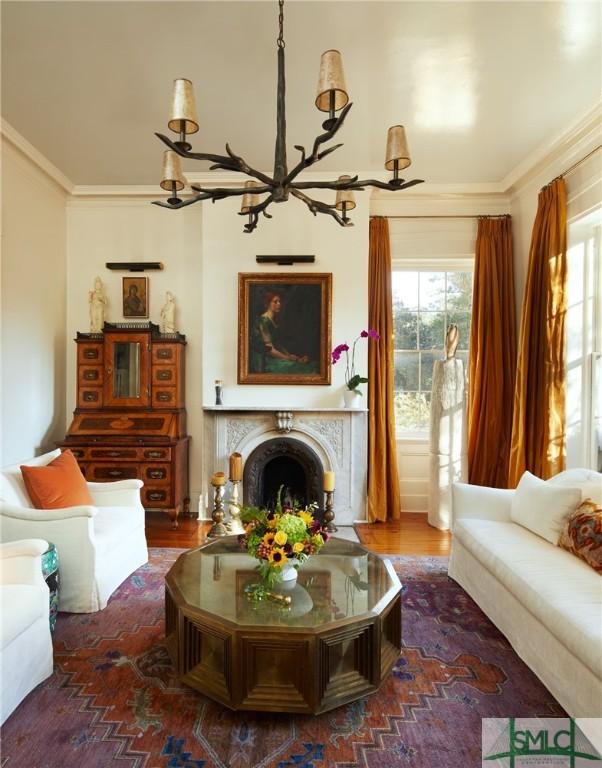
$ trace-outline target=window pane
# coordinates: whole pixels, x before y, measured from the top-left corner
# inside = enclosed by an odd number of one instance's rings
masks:
[[[443,310],[445,307],[445,272],[420,272],[420,278],[419,285],[420,289],[419,304],[421,310]]]
[[[421,352],[420,383],[420,390],[424,392],[430,393],[432,386],[432,380],[434,361],[438,359],[441,360],[446,357],[442,349],[437,351],[429,352]]]
[[[395,391],[419,390],[419,357],[418,353],[395,351],[395,363],[394,386]]]
[[[458,348],[465,350],[469,349],[470,319],[472,318],[468,312],[453,312],[448,314],[448,324],[455,324],[458,326],[459,336],[459,341]]]
[[[397,349],[406,349],[410,350],[417,349],[417,313],[400,310],[396,311],[394,307],[394,347]]]
[[[419,316],[419,345],[421,349],[439,349],[444,347],[445,331],[445,313],[441,312],[421,312]]]
[[[395,394],[395,416],[397,429],[411,431],[424,430],[424,415],[426,406],[424,395],[417,392],[404,392]]]
[[[395,271],[392,275],[392,295],[393,305],[398,304],[402,308],[413,310],[418,309],[418,281],[419,279],[417,271]]]
[[[424,431],[428,430],[430,426],[431,398],[431,392],[426,393],[421,393],[420,402],[420,429]]]
[[[471,307],[472,293],[472,272],[447,272],[447,307],[448,311],[459,310],[469,310]]]
[[[566,364],[582,359],[583,353],[583,307],[581,303],[568,309],[566,313]]]

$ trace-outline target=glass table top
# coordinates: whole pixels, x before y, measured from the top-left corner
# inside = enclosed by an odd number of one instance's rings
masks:
[[[274,590],[292,598],[289,607],[266,599],[258,602],[249,599],[244,591],[246,586],[258,582],[257,561],[245,552],[241,551],[236,537],[228,536],[182,554],[167,575],[168,584],[175,587],[180,595],[179,603],[184,602],[188,608],[201,610],[236,624],[269,627],[282,626],[312,628],[382,610],[402,587],[389,563],[356,543],[332,537],[318,553],[311,557],[300,567],[296,583],[278,585]]]

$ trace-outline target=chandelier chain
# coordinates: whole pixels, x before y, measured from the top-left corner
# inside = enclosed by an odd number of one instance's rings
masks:
[[[283,35],[283,30],[284,16],[283,12],[284,4],[284,0],[279,0],[279,15],[278,19],[279,23],[279,35],[277,40],[277,44],[279,48],[285,48],[285,43]]]

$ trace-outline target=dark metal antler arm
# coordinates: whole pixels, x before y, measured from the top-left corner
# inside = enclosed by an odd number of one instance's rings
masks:
[[[343,109],[330,130],[316,137],[313,144],[312,155],[306,156],[304,147],[300,145],[295,145],[295,148],[301,152],[302,156],[298,164],[288,173],[283,182],[283,186],[288,186],[292,181],[301,171],[319,161],[329,154],[344,145],[338,144],[321,152],[318,152],[320,146],[333,138],[342,125],[352,105],[351,101]]]
[[[241,172],[247,175],[258,179],[271,188],[275,187],[275,182],[268,176],[248,165],[244,159],[234,154],[227,143],[226,146],[227,156],[204,153],[198,153],[185,150],[175,142],[168,137],[159,133],[154,134],[171,149],[182,157],[197,160],[206,160],[215,164],[210,169],[220,169]]]
[[[345,221],[338,213],[335,206],[311,198],[299,190],[293,187],[291,187],[290,191],[293,196],[305,203],[314,216],[318,213],[326,214],[332,216],[342,227],[353,226],[353,222]]]
[[[191,189],[199,193],[205,194],[215,200],[218,200],[233,196],[241,196],[250,192],[254,195],[264,194],[272,191],[272,187],[268,186],[256,186],[251,189],[243,187],[229,188],[219,188],[209,189],[196,185],[192,184]]]
[[[363,187],[357,186],[359,177],[355,176],[346,181],[332,180],[334,181],[297,182],[290,184],[290,190],[295,189],[299,190],[304,189],[327,189],[336,190],[353,188],[354,190],[363,191]]]
[[[274,196],[272,192],[265,200],[258,204],[250,207],[247,211],[238,213],[242,216],[249,215],[249,222],[243,226],[246,233],[251,233],[257,226],[260,212],[267,218],[272,218],[271,214],[266,213],[266,208],[273,202]]]
[[[369,186],[391,191],[396,191],[414,186],[420,183],[423,183],[423,180],[417,179],[405,182],[403,179],[399,179],[397,183],[392,181],[386,182],[371,179],[369,180],[360,180],[352,183],[346,188],[356,190],[361,190],[365,187]]]

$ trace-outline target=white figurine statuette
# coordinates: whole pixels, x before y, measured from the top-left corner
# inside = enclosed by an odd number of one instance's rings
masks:
[[[173,295],[170,291],[166,291],[166,302],[162,308],[160,313],[161,321],[161,333],[176,333],[175,316],[175,300]]]
[[[94,281],[94,289],[89,291],[90,333],[98,333],[102,332],[105,318],[105,312],[107,301],[101,279],[97,276]]]

